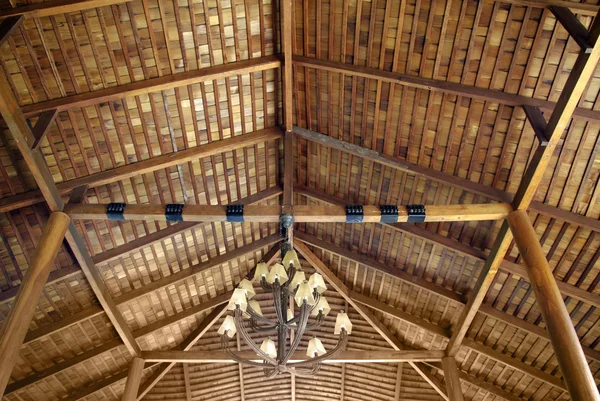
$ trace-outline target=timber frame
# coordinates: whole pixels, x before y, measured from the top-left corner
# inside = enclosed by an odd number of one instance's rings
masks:
[[[139,82],[20,107],[4,72],[0,74],[0,113],[38,188],[0,199],[1,213],[44,202],[51,212],[32,262],[18,290],[0,294],[0,303],[12,301],[14,306],[0,333],[0,395],[9,394],[123,344],[131,357],[129,369],[70,395],[68,401],[80,399],[126,378],[122,401],[140,400],[178,363],[232,363],[222,352],[195,352],[190,350],[223,315],[230,291],[169,318],[170,323],[211,310],[200,325],[180,346],[168,351],[142,351],[138,340],[168,324],[168,320],[133,331],[117,306],[252,252],[271,248],[261,259],[270,262],[279,256],[280,234],[273,234],[115,298],[111,297],[96,265],[119,259],[122,255],[204,223],[233,222],[228,205],[188,205],[174,218],[165,213],[169,204],[132,204],[123,207],[116,218],[107,204],[83,204],[86,191],[99,186],[187,162],[271,141],[279,144],[283,155],[282,185],[262,191],[235,202],[242,207],[244,223],[279,223],[282,215],[291,215],[296,223],[375,223],[420,237],[485,263],[473,290],[466,297],[438,285],[392,269],[372,257],[357,254],[302,231],[295,232],[291,227],[283,234],[313,268],[324,276],[330,285],[395,351],[368,352],[346,351],[330,363],[398,363],[407,363],[445,400],[462,401],[461,380],[510,401],[520,398],[462,371],[456,359],[461,347],[476,351],[570,394],[573,401],[600,399],[600,395],[586,357],[600,362],[600,352],[580,343],[562,296],[574,297],[600,307],[600,297],[565,283],[557,283],[526,210],[532,210],[600,233],[599,221],[533,200],[549,161],[572,117],[600,122],[600,112],[578,107],[579,101],[600,60],[600,19],[596,7],[570,5],[596,17],[588,32],[564,3],[555,1],[550,9],[582,48],[557,103],[541,100],[369,68],[293,55],[292,20],[293,0],[281,0],[281,56],[267,56]],[[395,158],[294,125],[294,69],[306,67],[410,87],[522,107],[539,142],[515,195]],[[283,84],[283,128],[269,128],[142,161],[124,167],[56,184],[39,145],[59,112],[160,90],[280,68]],[[348,207],[357,207],[293,181],[295,149],[300,138],[405,172],[489,197],[494,203],[443,205],[425,205],[426,214],[416,219],[413,205],[361,205],[359,220],[352,220]],[[446,329],[349,288],[317,254],[329,252],[435,294],[462,308],[457,323]],[[87,319],[104,313],[120,337],[52,368],[8,384],[20,346]],[[77,267],[49,272],[64,239],[100,304],[55,325],[27,333],[36,302],[44,290],[44,284],[78,273]],[[468,338],[467,333],[477,315],[490,316],[551,340],[562,374],[561,379]],[[108,220],[177,221],[175,225],[92,257],[73,220]],[[485,298],[499,271],[508,271],[530,281],[548,331],[484,304]],[[489,255],[411,224],[418,223],[495,220],[503,222]],[[40,6],[21,7],[0,14],[0,46],[24,20],[112,4],[124,3],[128,0],[52,0]],[[445,349],[430,350],[410,349],[372,311],[409,323],[444,340]],[[520,251],[526,267],[510,262],[504,258],[513,240]],[[297,196],[314,199],[330,205],[293,205]],[[184,367],[187,398],[191,398],[189,371]],[[386,206],[395,208],[392,221],[384,212]],[[279,204],[256,204],[280,196]],[[34,126],[29,126],[27,117],[40,117]],[[144,370],[154,368],[152,375],[143,380]],[[551,111],[547,123],[540,110]],[[438,379],[437,372],[443,372],[445,385]],[[535,6],[546,2],[524,1]]]

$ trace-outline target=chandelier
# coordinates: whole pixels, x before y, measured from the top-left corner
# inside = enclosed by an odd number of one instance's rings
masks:
[[[286,243],[282,252],[284,256],[281,263],[275,263],[270,269],[264,261],[256,265],[254,281],[267,293],[272,295],[277,320],[264,317],[257,299],[252,299],[256,293],[252,281],[243,279],[234,291],[227,308],[233,312],[227,316],[217,332],[221,335],[221,346],[235,361],[245,365],[262,367],[266,376],[270,378],[283,373],[300,376],[312,376],[318,372],[322,362],[336,355],[345,348],[352,326],[347,314],[343,310],[337,315],[334,333],[340,336],[336,346],[327,352],[319,337],[314,336],[309,341],[306,351],[307,359],[298,361],[289,362],[299,346],[305,332],[315,330],[321,326],[331,309],[323,293],[327,290],[322,276],[317,273],[312,274],[307,281],[296,252]],[[230,346],[230,340],[237,334],[258,356],[259,360],[251,360],[240,357]],[[250,334],[251,331],[262,334],[265,338],[260,346],[255,343]],[[297,313],[292,310],[293,302],[298,306]]]

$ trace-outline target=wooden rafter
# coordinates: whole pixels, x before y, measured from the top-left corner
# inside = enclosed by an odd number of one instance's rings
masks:
[[[0,13],[0,18],[23,15],[26,18],[38,18],[81,11],[94,8],[108,6],[115,4],[119,4],[127,2],[132,0],[52,0],[46,2],[24,6],[21,6],[10,9],[2,10]]]
[[[65,181],[56,185],[61,195],[66,195],[76,188],[85,185],[90,189],[140,175],[149,173],[199,159],[251,146],[280,138],[283,134],[280,128],[274,127],[258,131],[190,148],[174,153],[159,156],[76,179]],[[43,202],[44,198],[40,191],[35,190],[4,198],[0,202],[0,212],[2,213],[38,203]]]
[[[306,245],[294,238],[294,246],[298,251],[316,271],[320,273],[331,286],[375,329],[397,352],[404,348],[398,339],[365,307],[350,297],[350,291],[346,285],[315,255],[310,251]],[[446,400],[448,400],[444,387],[427,369],[417,362],[410,361],[409,364]]]
[[[464,397],[461,388],[459,370],[457,366],[456,360],[452,357],[446,357],[442,359],[442,366],[443,368],[445,381],[450,401],[463,401]]]
[[[548,140],[548,144],[537,148],[521,181],[512,203],[515,210],[527,210],[531,205],[533,198],[550,162],[555,149],[572,118],[576,113],[578,103],[592,75],[596,69],[600,58],[600,19],[597,14],[588,35],[588,41],[594,45],[590,53],[585,49],[581,50],[553,111],[546,126],[545,136]],[[453,335],[447,349],[448,355],[453,357],[457,353],[461,343],[483,300],[513,239],[513,234],[505,220],[502,226],[478,280],[471,294],[467,305],[453,329]]]
[[[135,401],[142,377],[143,372],[144,368],[145,360],[141,358],[134,357],[130,364],[125,387],[122,398],[122,401]]]

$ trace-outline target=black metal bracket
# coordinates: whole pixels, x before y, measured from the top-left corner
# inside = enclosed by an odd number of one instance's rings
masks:
[[[183,221],[182,212],[185,205],[183,204],[167,204],[165,207],[165,213],[166,221],[169,222],[181,222]]]
[[[426,214],[426,210],[425,205],[418,204],[420,205],[407,205],[408,219],[407,221],[410,222],[420,223],[425,221]]]
[[[234,204],[232,205],[227,205],[226,208],[226,213],[227,221],[230,222],[244,222],[244,205],[242,204]]]
[[[346,223],[362,223],[363,221],[364,213],[363,206],[361,205],[348,205],[345,207],[346,215]]]
[[[106,208],[106,213],[109,220],[113,220],[118,221],[124,220],[124,215],[123,215],[126,205],[126,203],[109,203]]]
[[[398,222],[398,207],[395,205],[380,205],[380,209],[381,217],[380,222],[385,223],[394,223]]]

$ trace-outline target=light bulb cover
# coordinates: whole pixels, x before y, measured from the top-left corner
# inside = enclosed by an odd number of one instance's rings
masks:
[[[221,325],[218,330],[218,334],[223,335],[226,333],[229,338],[233,338],[236,335],[237,331],[234,320],[232,316],[228,315],[225,319],[223,323]]]
[[[325,316],[326,316],[330,313],[331,309],[329,304],[325,297],[321,296],[316,306],[312,311],[311,314],[312,316],[316,316],[318,315],[321,310],[323,314]]]
[[[262,280],[262,276],[266,278],[269,272],[268,266],[265,262],[261,262],[257,264],[255,271],[254,277],[254,281],[259,282]]]
[[[269,273],[267,276],[267,282],[271,284],[275,282],[277,278],[278,280],[281,285],[288,281],[289,278],[285,269],[283,265],[279,263],[275,263],[277,264],[274,264]]]
[[[316,289],[319,294],[323,294],[326,290],[326,285],[324,280],[321,274],[317,273],[315,273],[310,276],[309,280],[309,284],[312,289]]]
[[[282,263],[284,267],[288,267],[292,264],[294,268],[299,269],[301,266],[300,261],[296,252],[294,249],[289,249],[285,254],[282,260]]]
[[[298,285],[299,285],[306,280],[304,272],[300,270],[296,270],[295,274],[290,282],[289,287],[292,291],[296,289]]]
[[[326,353],[326,351],[321,341],[321,340],[316,337],[314,337],[309,341],[307,349],[307,355],[311,358],[313,358],[317,356],[320,356]]]
[[[301,307],[305,299],[310,306],[315,305],[315,300],[313,295],[312,290],[307,281],[300,284],[295,294],[295,298],[296,304]]]
[[[260,348],[260,349],[270,357],[272,358],[276,358],[277,356],[277,351],[275,342],[269,338],[268,338],[264,340],[263,341]]]
[[[343,311],[341,311],[337,316],[334,330],[334,334],[338,335],[342,332],[341,331],[343,327],[349,335],[352,331],[352,324],[347,314]]]
[[[256,291],[255,291],[251,281],[247,279],[242,279],[244,280],[241,280],[238,286],[239,289],[242,289],[246,291],[246,295],[247,299],[251,299],[252,298],[256,295]]]
[[[228,305],[227,309],[230,310],[235,310],[238,305],[242,311],[246,311],[247,304],[246,291],[246,290],[238,288],[236,289],[235,289],[229,302]]]

